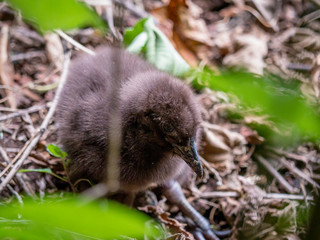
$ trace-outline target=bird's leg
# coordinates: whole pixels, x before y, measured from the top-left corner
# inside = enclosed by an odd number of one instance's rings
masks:
[[[134,202],[136,195],[136,193],[132,192],[128,193],[127,193],[124,199],[123,203],[128,206],[131,207],[133,207]]]
[[[219,239],[215,234],[211,228],[209,222],[192,207],[185,197],[182,191],[180,184],[176,181],[171,181],[164,185],[163,184],[162,191],[163,193],[170,202],[177,205],[181,211],[195,223],[201,230],[201,232],[205,238],[205,239],[210,240],[219,240]]]

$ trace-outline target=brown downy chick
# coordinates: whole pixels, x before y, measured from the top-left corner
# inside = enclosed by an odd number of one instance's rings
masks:
[[[134,192],[147,189],[150,185],[162,185],[171,180],[179,179],[189,171],[189,165],[201,177],[202,169],[195,145],[198,140],[198,128],[200,121],[200,114],[193,93],[189,87],[180,80],[158,70],[137,56],[129,54],[123,50],[110,47],[106,47],[98,50],[96,56],[83,55],[73,61],[69,70],[68,78],[58,105],[57,119],[59,126],[58,134],[64,149],[70,157],[69,173],[73,182],[80,178],[86,178],[96,183],[104,180],[108,145],[108,132],[112,99],[112,91],[118,91],[118,107],[121,113],[122,139],[120,170],[120,190],[126,192]],[[114,89],[115,81],[119,83],[119,89]]]
[[[185,197],[179,184],[189,176],[192,170],[201,177],[203,171],[196,148],[196,144],[199,140],[199,132],[200,114],[192,90],[181,81],[165,73],[158,70],[143,60],[120,49],[106,47],[98,50],[95,56],[83,55],[73,61],[69,69],[68,78],[63,90],[58,106],[57,119],[59,126],[58,135],[64,149],[68,154],[71,160],[68,166],[69,175],[72,183],[81,178],[89,179],[93,183],[103,182],[106,178],[106,162],[108,151],[110,120],[110,115],[115,105],[120,110],[121,118],[122,138],[119,181],[120,185],[119,191],[130,194],[144,190],[152,186],[160,186],[164,195],[173,203],[177,205],[183,213],[195,223],[197,239],[219,240],[211,228],[209,222],[192,207]]]

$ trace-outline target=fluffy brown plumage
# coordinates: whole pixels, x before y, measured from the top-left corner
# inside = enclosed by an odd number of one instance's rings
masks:
[[[110,47],[103,47],[96,52],[96,56],[82,55],[74,60],[69,70],[68,78],[58,105],[57,119],[58,123],[58,133],[61,144],[71,159],[69,170],[72,181],[82,178],[86,178],[96,183],[105,179],[105,165],[108,146],[108,132],[111,107],[114,100],[111,93],[115,90],[114,86],[116,80],[120,85],[118,96],[118,105],[121,114],[122,138],[120,169],[120,191],[138,191],[146,189],[152,184],[161,185],[171,180],[181,179],[190,169],[186,162],[201,176],[201,163],[193,160],[197,154],[191,146],[193,138],[197,143],[199,130],[200,116],[192,90],[180,80],[158,70],[137,56],[129,54],[123,50]],[[120,70],[120,72],[115,71],[115,66]]]

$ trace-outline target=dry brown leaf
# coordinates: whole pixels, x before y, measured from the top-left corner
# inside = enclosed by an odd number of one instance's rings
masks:
[[[152,10],[152,14],[160,21],[160,29],[161,25],[168,26],[169,24],[165,22],[171,21],[172,25],[172,32],[168,34],[168,30],[163,30],[171,41],[178,51],[185,59],[191,66],[195,66],[196,60],[196,56],[202,60],[206,60],[210,59],[211,52],[211,48],[213,43],[208,29],[204,20],[200,16],[202,9],[200,8],[191,1],[187,0],[171,0],[169,4],[160,8]]]
[[[212,124],[205,122],[204,121],[202,125],[206,128],[210,130],[216,134],[221,135],[219,136],[223,137],[223,141],[231,148],[233,148],[237,146],[244,145],[247,143],[244,137],[240,134],[236,132],[232,131],[229,130],[229,129],[222,127],[218,125]]]
[[[251,72],[259,74],[263,74],[264,66],[265,66],[264,59],[268,51],[267,41],[268,43],[268,37],[265,33],[255,27],[250,33],[246,34],[242,34],[234,33],[232,37],[234,40],[234,44],[239,45],[239,50],[234,53],[227,55],[223,60],[223,64],[230,66],[234,66],[246,69]]]
[[[211,124],[203,121],[203,135],[204,137],[203,156],[206,160],[212,164],[215,169],[217,169],[222,176],[231,173],[235,168],[234,159],[235,149],[240,149],[239,154],[243,154],[245,149],[244,146],[246,142],[245,138],[240,134],[221,127],[217,125]]]
[[[151,214],[149,213],[155,214],[160,222],[162,223],[173,232],[176,233],[180,233],[185,237],[184,239],[194,240],[194,238],[192,234],[188,232],[184,229],[186,225],[186,224],[181,223],[175,219],[169,217],[170,214],[169,213],[164,211],[160,206],[147,205],[143,207],[138,207],[138,209],[145,212]]]
[[[64,61],[64,57],[63,46],[60,37],[59,38],[58,34],[52,33],[47,33],[44,37],[45,41],[46,53],[48,58],[58,69],[62,69]]]
[[[168,18],[168,8],[166,7],[159,7],[161,8],[157,8],[152,11],[152,15],[159,20],[159,24],[158,26],[161,30],[168,38],[175,48],[179,53],[187,62],[190,66],[196,67],[198,63],[197,57],[196,57],[195,53],[191,51],[185,43],[185,42],[181,40],[181,39],[177,33],[173,31],[173,21]]]
[[[249,125],[252,124],[265,125],[273,129],[275,129],[275,124],[270,120],[268,120],[269,117],[265,115],[261,116],[255,115],[245,115],[244,118],[244,122]]]
[[[258,132],[246,126],[242,126],[240,129],[240,134],[244,136],[248,143],[254,145],[258,145],[264,142],[264,138],[258,135]]]

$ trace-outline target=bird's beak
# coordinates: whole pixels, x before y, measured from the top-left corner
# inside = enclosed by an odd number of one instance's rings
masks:
[[[198,177],[202,178],[203,174],[203,170],[199,156],[196,148],[195,143],[193,138],[191,138],[190,141],[190,145],[188,146],[182,146],[175,144],[173,146],[176,154],[182,158],[193,170],[197,175]]]

